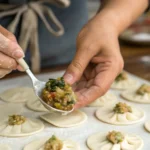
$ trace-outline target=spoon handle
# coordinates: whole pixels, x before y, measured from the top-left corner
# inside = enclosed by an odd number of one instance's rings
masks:
[[[29,66],[28,65],[23,58],[18,59],[17,61],[24,70],[25,71],[29,69]]]
[[[27,64],[23,58],[18,59],[17,61],[24,70],[25,72],[26,70],[26,72],[31,79],[33,84],[33,88],[34,86],[38,81],[38,80],[34,75],[29,68],[28,64]]]

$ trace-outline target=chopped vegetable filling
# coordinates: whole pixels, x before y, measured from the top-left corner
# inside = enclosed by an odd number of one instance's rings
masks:
[[[63,146],[63,142],[57,138],[57,137],[53,135],[45,144],[44,146],[44,150],[62,150]]]
[[[141,87],[135,92],[140,95],[144,95],[145,93],[149,93],[150,95],[150,85],[145,84],[141,85]]]
[[[123,72],[121,73],[116,77],[115,81],[119,82],[120,81],[128,79],[127,73]]]
[[[62,78],[54,79],[49,79],[49,81],[47,82],[45,87],[42,92],[42,97],[45,102],[49,105],[55,108],[62,110],[66,110],[66,111],[70,110],[74,107],[76,100],[76,98],[71,86],[69,84],[65,83],[64,79],[61,77]]]
[[[124,137],[122,133],[121,132],[113,131],[111,132],[109,132],[107,136],[107,140],[112,143],[115,144],[117,144],[123,141],[124,139]]]
[[[26,120],[27,119],[23,116],[19,115],[11,115],[13,116],[9,116],[8,123],[10,125],[19,125],[23,124]]]
[[[115,113],[118,113],[123,114],[127,112],[132,112],[132,108],[125,103],[120,102],[117,104],[116,105],[113,110],[114,110]]]

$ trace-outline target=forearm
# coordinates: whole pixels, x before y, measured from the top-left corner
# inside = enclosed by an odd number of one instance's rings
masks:
[[[97,15],[98,18],[100,18],[100,20],[107,20],[105,21],[109,23],[109,25],[115,27],[118,33],[119,34],[129,26],[132,22],[136,20],[138,16],[139,16],[145,11],[148,6],[148,0],[138,0],[138,3],[137,0],[104,0],[102,4],[102,8],[101,10]]]

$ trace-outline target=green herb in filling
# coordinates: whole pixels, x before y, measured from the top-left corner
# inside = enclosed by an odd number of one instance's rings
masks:
[[[19,125],[23,124],[26,120],[27,119],[23,116],[19,115],[11,115],[13,116],[9,116],[8,123],[10,125]]]
[[[44,150],[62,150],[63,146],[63,142],[54,135],[45,143],[44,148]]]
[[[123,72],[121,73],[116,77],[115,81],[119,82],[120,81],[128,79],[127,73]]]
[[[121,132],[113,131],[111,132],[109,132],[107,136],[107,140],[112,143],[115,144],[121,143],[124,139],[124,137],[122,133]]]
[[[49,79],[49,81],[47,82],[45,87],[42,92],[42,97],[45,102],[49,105],[50,105],[55,108],[62,110],[67,110],[67,111],[72,109],[74,106],[76,102],[76,97],[73,91],[71,86],[64,81],[63,77],[56,79]]]
[[[144,95],[145,93],[149,93],[150,95],[150,85],[144,84],[142,85],[141,86],[136,92],[138,95]]]
[[[115,113],[118,113],[123,114],[127,112],[132,112],[132,108],[125,103],[120,102],[117,104],[116,105],[113,110],[114,110]]]

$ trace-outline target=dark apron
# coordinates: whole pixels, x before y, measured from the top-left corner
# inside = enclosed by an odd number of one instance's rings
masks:
[[[45,26],[41,20],[40,18],[38,21],[39,44],[41,59],[41,64],[42,68],[48,67],[69,63],[72,59],[75,53],[76,47],[76,37],[78,33],[82,27],[87,21],[88,20],[86,0],[71,0],[71,5],[67,8],[59,8],[53,5],[49,5],[52,9],[55,14],[64,27],[65,31],[65,34],[59,37],[56,37],[48,32]],[[4,0],[0,0],[0,3],[21,4],[23,4],[29,2],[28,0],[7,0],[9,1]],[[5,27],[7,27],[9,23],[13,20],[14,16],[9,16],[11,17],[7,17],[0,19],[0,24]],[[25,59],[29,65],[30,63],[30,52],[29,47],[26,52],[26,55]],[[15,34],[18,40],[18,38],[20,30],[21,22],[20,20],[20,25],[18,26]]]

